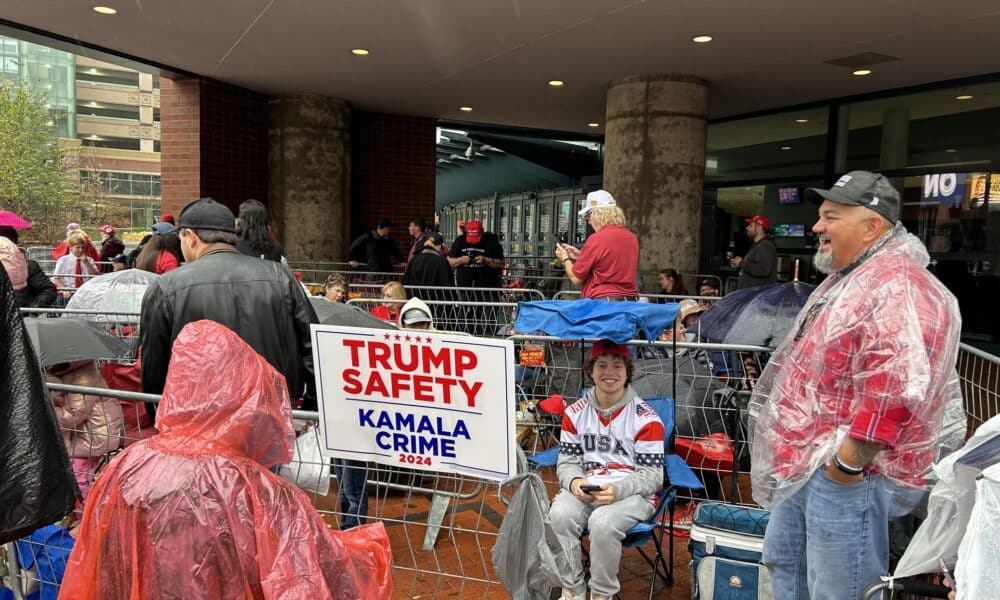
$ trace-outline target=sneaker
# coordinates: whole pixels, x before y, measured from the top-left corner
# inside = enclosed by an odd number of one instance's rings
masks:
[[[586,600],[586,590],[580,592],[576,592],[570,589],[566,588],[562,588],[561,600]]]

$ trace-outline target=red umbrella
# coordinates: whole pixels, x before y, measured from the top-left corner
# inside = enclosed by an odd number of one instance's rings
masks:
[[[15,229],[28,229],[32,227],[31,223],[30,223],[11,211],[2,210],[0,213],[0,226],[7,226],[12,227]]]

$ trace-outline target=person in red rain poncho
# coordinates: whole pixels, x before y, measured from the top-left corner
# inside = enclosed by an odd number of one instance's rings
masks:
[[[176,339],[165,386],[156,419],[157,436],[130,445],[104,469],[92,489],[58,597],[65,599],[117,600],[201,598],[224,599],[357,599],[388,598],[392,592],[390,546],[381,522],[343,532],[329,531],[304,492],[267,470],[268,466],[290,463],[295,439],[285,379],[232,331],[215,322],[204,320],[186,324]]]

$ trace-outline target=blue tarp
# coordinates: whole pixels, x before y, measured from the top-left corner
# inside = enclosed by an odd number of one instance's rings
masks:
[[[539,301],[519,303],[515,328],[519,333],[526,334],[542,333],[566,339],[599,338],[607,339],[620,344],[636,338],[637,331],[642,331],[647,339],[655,340],[663,330],[672,325],[679,311],[678,303],[655,304],[636,302],[614,302],[602,300],[583,299],[574,301]]]

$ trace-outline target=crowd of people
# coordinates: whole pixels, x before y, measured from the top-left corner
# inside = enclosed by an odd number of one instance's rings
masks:
[[[828,189],[810,189],[818,204],[816,268],[828,275],[804,307],[794,331],[778,347],[752,388],[751,466],[754,500],[772,511],[763,560],[770,572],[774,598],[854,598],[889,570],[888,520],[910,511],[919,500],[925,475],[947,441],[937,438],[956,401],[948,382],[954,370],[961,320],[955,299],[927,270],[928,254],[922,243],[901,226],[899,192],[881,175],[853,170]],[[317,409],[310,327],[318,319],[305,289],[283,263],[282,248],[268,229],[265,207],[253,199],[240,205],[239,223],[228,207],[204,197],[185,206],[175,224],[165,213],[128,265],[159,274],[141,301],[141,391],[165,395],[160,415],[150,408],[160,435],[118,462],[95,487],[83,521],[84,545],[97,554],[74,553],[73,569],[101,581],[95,556],[116,563],[122,548],[101,546],[98,523],[124,527],[131,514],[122,504],[132,498],[119,487],[125,469],[140,468],[144,451],[172,457],[195,414],[232,439],[254,467],[240,466],[247,482],[273,481],[261,470],[289,460],[287,408]],[[563,411],[560,433],[559,488],[548,517],[570,561],[559,582],[565,599],[609,598],[618,593],[621,543],[628,528],[652,515],[663,482],[664,423],[643,397],[649,394],[639,361],[665,359],[678,364],[677,434],[696,437],[723,427],[698,409],[697,399],[729,381],[716,367],[727,358],[685,348],[654,346],[634,354],[628,347],[603,341],[594,344],[582,369],[593,385]],[[484,295],[455,294],[455,300],[486,301],[500,288],[505,261],[499,238],[476,220],[465,221],[451,244],[419,218],[409,223],[412,246],[404,256],[391,237],[392,221],[381,219],[347,249],[350,265],[371,273],[391,272],[394,262],[407,263],[402,282],[387,282],[372,315],[405,328],[434,328],[433,310],[412,292],[420,286],[481,288]],[[565,278],[580,287],[583,299],[623,302],[638,300],[639,242],[611,193],[601,189],[588,195],[580,215],[594,231],[580,248],[560,242],[554,250]],[[0,254],[21,306],[48,305],[101,273],[101,261],[117,264],[125,248],[107,225],[99,252],[78,227],[70,227],[50,281],[17,251],[17,231],[0,228]],[[246,422],[222,424],[205,405],[184,413],[179,370],[210,362],[213,374],[240,370],[246,353],[259,357],[254,381],[264,386],[273,444],[246,429]],[[750,251],[732,260],[742,289],[776,282],[776,253],[766,216],[747,218]],[[337,461],[345,528],[364,525],[367,512],[365,463]],[[681,302],[676,320],[662,332],[661,341],[698,341],[698,320],[720,290],[712,280],[698,281],[697,297]],[[91,400],[54,397],[60,422],[77,425]],[[665,268],[656,279],[664,296],[690,296],[680,272]],[[337,273],[326,280],[320,295],[331,302],[346,302],[351,290],[347,277]],[[302,516],[311,545],[330,546],[313,516]],[[221,341],[231,354],[208,356],[192,344],[208,337]],[[589,580],[584,575],[579,538],[586,529],[591,537]],[[322,558],[310,581],[330,585],[329,565]],[[61,365],[47,375],[64,379],[87,365]],[[84,467],[93,470],[93,456],[71,454]],[[147,564],[163,568],[165,557],[149,556]],[[231,413],[245,413],[238,393]],[[108,422],[91,425],[115,437]],[[285,507],[306,515],[307,506]],[[178,490],[158,490],[168,498]]]

